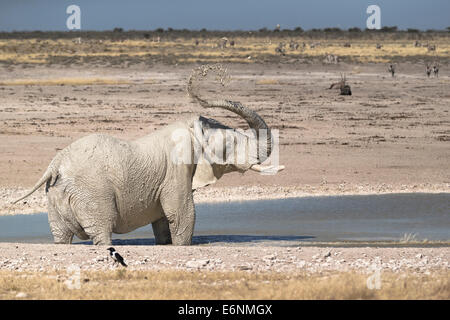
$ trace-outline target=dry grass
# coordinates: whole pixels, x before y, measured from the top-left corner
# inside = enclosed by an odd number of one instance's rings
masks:
[[[322,58],[328,54],[334,54],[346,59],[365,63],[370,62],[387,63],[393,58],[402,58],[429,57],[429,59],[450,59],[450,43],[447,37],[441,36],[429,42],[436,45],[436,50],[430,53],[426,47],[415,47],[413,41],[405,39],[380,41],[379,39],[333,39],[313,40],[301,37],[285,38],[270,37],[262,38],[236,37],[236,46],[223,49],[217,47],[217,39],[208,39],[195,46],[192,39],[163,40],[159,43],[148,40],[126,40],[122,41],[102,40],[89,40],[76,43],[69,39],[60,39],[40,41],[33,39],[0,40],[0,62],[9,63],[18,63],[41,64],[49,63],[74,62],[72,58],[76,58],[77,63],[94,60],[110,63],[111,59],[120,61],[125,60],[137,62],[145,62],[155,58],[170,61],[174,63],[207,62],[234,62],[251,63],[257,61],[266,61],[271,59],[282,60],[293,58]],[[282,57],[275,51],[281,41],[286,43],[292,40],[300,44],[305,43],[306,47],[298,50],[286,49],[286,56]],[[351,42],[351,47],[344,47],[344,42]],[[382,44],[382,49],[376,49],[377,42]],[[309,47],[311,43],[320,43],[313,48]]]
[[[73,86],[92,85],[126,85],[133,84],[133,81],[123,79],[97,78],[47,78],[25,79],[19,79],[0,81],[0,86],[22,86],[26,85],[47,86],[69,85]],[[139,84],[154,84],[158,82],[152,79],[139,80]]]
[[[3,81],[0,81],[1,86],[27,85],[51,86],[60,85],[113,85],[130,84],[131,82],[127,80],[115,79],[89,78],[57,78],[53,79],[19,79]]]
[[[406,233],[400,238],[399,242],[402,243],[416,243],[418,242],[417,235],[414,233]]]
[[[345,47],[339,43],[325,43],[313,49],[308,47],[304,52],[308,55],[314,57],[325,56],[328,54],[333,54],[338,56],[341,58],[345,58],[363,63],[375,62],[376,63],[386,63],[390,62],[391,57],[396,57],[409,58],[425,56],[429,56],[430,59],[436,59],[448,57],[450,56],[450,46],[448,42],[446,42],[439,44],[435,52],[431,53],[424,47],[415,47],[411,41],[397,41],[389,43],[384,43],[382,49],[376,49],[376,45],[375,42],[369,41],[360,41],[353,41],[351,47]]]
[[[450,299],[450,278],[448,272],[432,275],[422,275],[381,273],[381,288],[377,290],[366,288],[367,275],[351,273],[317,274],[313,275],[301,274],[228,272],[146,271],[128,271],[124,268],[113,271],[81,272],[80,289],[69,289],[64,282],[68,276],[65,272],[53,273],[39,273],[0,271],[0,299],[15,299],[19,292],[26,292],[26,299],[191,299]]]
[[[256,81],[256,84],[259,85],[274,85],[279,84],[279,81],[275,79],[263,79]]]

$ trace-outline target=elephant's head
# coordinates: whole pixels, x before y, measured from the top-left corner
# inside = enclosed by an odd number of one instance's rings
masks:
[[[233,112],[243,118],[248,124],[250,129],[245,131],[228,127],[215,120],[200,116],[193,119],[188,125],[189,133],[182,129],[176,131],[172,136],[172,140],[177,142],[171,157],[176,163],[187,163],[194,164],[192,172],[192,188],[194,189],[214,183],[226,173],[237,171],[244,172],[250,169],[261,172],[275,173],[285,168],[281,166],[260,166],[264,161],[270,157],[275,146],[273,136],[270,129],[260,115],[239,103],[227,100],[209,101],[201,98],[192,88],[192,75],[188,83],[188,93],[205,108],[219,108]],[[214,70],[217,66],[206,66],[199,71],[206,72],[210,70]]]
[[[224,101],[205,102],[201,104],[205,107],[209,108],[213,107],[225,109],[235,113],[242,117],[248,124],[250,129],[245,131],[228,127],[212,119],[201,117],[197,120],[193,122],[194,162],[196,165],[193,176],[193,189],[211,184],[217,181],[223,174],[236,171],[240,172],[244,172],[250,169],[260,172],[264,170],[271,169],[277,171],[281,170],[285,167],[281,166],[274,168],[273,166],[267,167],[259,165],[271,156],[274,144],[272,134],[270,129],[260,115],[244,106],[240,102]]]

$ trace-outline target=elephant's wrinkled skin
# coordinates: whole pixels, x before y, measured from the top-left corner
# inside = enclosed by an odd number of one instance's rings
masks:
[[[270,155],[272,146],[270,130],[259,115],[238,103],[227,101],[210,102],[208,107],[220,107],[236,113],[243,117],[253,129],[268,131],[268,139],[257,148],[264,149],[255,155],[247,150],[236,150],[236,154],[246,153],[246,161],[242,163],[226,159],[222,164],[213,162],[207,157],[201,157],[200,162],[194,161],[194,143],[199,137],[193,133],[200,132],[200,139],[228,128],[214,120],[198,116],[186,121],[175,123],[137,140],[129,142],[105,135],[91,135],[77,140],[57,154],[42,177],[28,195],[16,201],[23,199],[45,183],[48,200],[48,217],[55,243],[71,243],[74,234],[81,239],[92,239],[95,244],[111,244],[111,234],[129,232],[139,227],[152,223],[157,244],[190,245],[192,238],[195,220],[195,210],[193,200],[193,189],[213,183],[225,173],[235,171],[243,172],[262,162]],[[188,150],[188,156],[192,162],[177,164],[171,160],[175,146]],[[234,141],[244,141],[241,145],[248,146],[252,142],[258,142],[256,137],[232,130]],[[174,132],[181,132],[184,139],[174,141],[173,136]],[[227,142],[221,151],[227,151],[232,146]]]

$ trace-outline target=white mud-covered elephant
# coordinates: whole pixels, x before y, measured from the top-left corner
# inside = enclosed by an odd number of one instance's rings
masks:
[[[56,155],[41,178],[29,193],[14,203],[26,198],[45,183],[48,202],[48,219],[55,243],[71,244],[74,235],[83,240],[92,239],[94,244],[110,245],[112,233],[124,234],[152,222],[156,244],[190,245],[192,239],[195,221],[195,211],[192,192],[197,188],[214,183],[224,174],[235,171],[244,172],[250,169],[260,171],[266,169],[260,164],[270,156],[273,146],[273,139],[270,130],[262,118],[255,112],[237,102],[227,101],[206,101],[193,92],[190,80],[188,90],[192,97],[205,107],[221,108],[235,113],[244,118],[252,130],[246,132],[230,128],[212,119],[196,116],[184,121],[174,123],[162,129],[131,142],[100,134],[89,135],[74,142]]]

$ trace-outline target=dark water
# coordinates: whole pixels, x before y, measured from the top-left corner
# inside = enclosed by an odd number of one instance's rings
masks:
[[[202,244],[206,243],[213,244],[235,243],[246,244],[266,243],[273,244],[290,244],[302,242],[373,241],[399,240],[406,234],[414,234],[419,241],[424,239],[446,241],[450,240],[450,193],[434,194],[409,194],[307,197],[279,200],[272,200],[201,204],[196,205],[197,218],[193,243]],[[28,242],[51,243],[52,239],[46,213],[32,215],[0,216],[0,242]],[[114,235],[115,244],[154,244],[152,229],[150,225],[122,235]],[[74,242],[81,242],[77,238]]]

